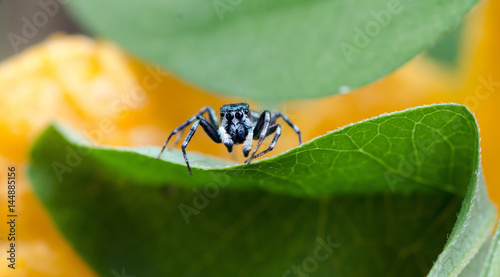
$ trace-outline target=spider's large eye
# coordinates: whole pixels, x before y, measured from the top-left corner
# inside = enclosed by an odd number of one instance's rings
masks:
[[[228,120],[232,120],[233,116],[231,113],[227,113],[226,115],[226,119]]]
[[[242,112],[239,111],[235,113],[235,117],[238,119],[242,119],[243,115]]]

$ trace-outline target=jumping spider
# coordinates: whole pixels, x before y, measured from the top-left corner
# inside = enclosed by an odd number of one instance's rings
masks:
[[[159,160],[161,156],[172,136],[178,133],[174,146],[178,143],[186,127],[193,123],[188,134],[184,140],[181,147],[188,171],[192,176],[192,173],[185,150],[194,134],[200,124],[208,136],[216,143],[223,143],[230,154],[234,145],[243,144],[243,154],[247,158],[252,148],[253,140],[259,140],[251,155],[244,163],[250,164],[253,159],[261,156],[272,150],[281,134],[281,126],[275,122],[280,117],[297,133],[299,140],[299,144],[302,144],[301,133],[297,126],[290,121],[287,116],[279,112],[272,114],[267,110],[261,113],[249,110],[249,105],[245,103],[223,105],[220,109],[220,125],[216,114],[213,108],[209,106],[204,107],[197,113],[177,128],[171,132],[163,146],[157,158]],[[274,138],[267,149],[257,154],[256,153],[265,138],[274,133]],[[208,120],[202,115],[208,111]]]

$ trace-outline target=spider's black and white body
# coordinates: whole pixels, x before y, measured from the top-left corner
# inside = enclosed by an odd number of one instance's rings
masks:
[[[283,114],[279,112],[272,114],[267,110],[259,114],[259,113],[249,110],[249,105],[245,103],[223,105],[220,109],[220,125],[216,114],[213,108],[209,106],[204,107],[200,111],[177,128],[171,132],[158,156],[160,158],[168,143],[172,136],[179,133],[174,144],[178,143],[182,134],[186,127],[192,124],[190,130],[181,147],[188,170],[189,174],[192,174],[185,150],[198,127],[200,125],[209,137],[216,143],[223,143],[230,154],[234,145],[243,144],[243,153],[246,158],[251,151],[253,140],[258,140],[257,144],[252,153],[245,163],[250,164],[253,159],[261,156],[274,149],[277,141],[281,134],[281,126],[275,122],[280,117],[296,132],[299,138],[299,144],[302,143],[300,130]],[[268,148],[260,153],[256,154],[260,146],[265,138],[274,133],[274,137]],[[208,112],[208,121],[203,115]]]

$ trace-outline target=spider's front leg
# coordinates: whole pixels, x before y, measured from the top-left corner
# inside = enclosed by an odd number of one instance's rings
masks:
[[[279,124],[275,124],[270,126],[266,134],[266,137],[274,133],[275,134],[272,141],[267,149],[259,153],[254,155],[251,157],[252,159],[257,158],[273,150],[281,134],[281,127]],[[244,162],[248,164],[252,161],[249,159],[250,161],[246,161]]]
[[[253,159],[261,156],[273,150],[281,134],[281,126],[278,124],[276,124],[277,119],[280,117],[291,127],[298,136],[299,141],[299,145],[302,144],[302,140],[301,133],[299,129],[287,116],[280,112],[273,113],[270,117],[270,121],[268,125],[266,119],[269,114],[269,111],[265,111],[264,113],[260,115],[254,129],[254,139],[260,139],[250,158],[245,161],[245,163],[250,164]],[[267,149],[257,154],[256,155],[257,150],[265,137],[266,137],[274,133],[275,134],[272,141]],[[252,113],[252,117],[257,118],[258,113]]]
[[[217,130],[213,125],[200,115],[198,115],[196,120],[191,127],[189,132],[186,137],[181,146],[181,148],[188,170],[189,174],[192,175],[192,173],[187,156],[186,150],[185,150],[192,138],[197,129],[200,124],[205,132],[213,141],[217,143],[221,143],[222,141],[220,136]]]
[[[214,110],[211,106],[205,106],[197,113],[171,132],[164,144],[158,156],[157,157],[159,160],[166,147],[172,136],[178,133],[178,134],[175,141],[173,145],[174,146],[179,142],[183,132],[184,132],[185,128],[195,121],[198,117],[203,115],[207,111],[209,115],[210,122],[217,131],[218,127],[218,121],[217,116]]]
[[[257,139],[258,139],[258,142],[251,155],[245,162],[246,164],[250,164],[253,158],[255,158],[255,155],[265,138],[266,138],[269,127],[271,120],[271,115],[269,111],[265,110],[260,116],[253,130],[254,137],[252,138]]]
[[[217,116],[214,111],[212,107],[208,106],[203,108],[195,115],[189,119],[173,131],[171,133],[164,144],[157,158],[159,160],[168,143],[172,136],[180,132],[182,133],[186,127],[193,123],[181,147],[183,154],[188,170],[189,174],[192,175],[192,173],[187,156],[186,152],[186,148],[191,140],[199,125],[201,125],[205,132],[214,142],[218,143],[222,143],[221,137],[218,131],[218,123]],[[207,110],[209,113],[210,122],[202,116]],[[179,140],[177,137],[176,142]]]

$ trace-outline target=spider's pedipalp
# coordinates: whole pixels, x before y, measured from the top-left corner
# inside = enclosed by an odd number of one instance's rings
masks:
[[[248,134],[243,145],[243,151],[245,159],[248,155],[252,148],[253,142],[253,130],[250,130],[248,133]]]

